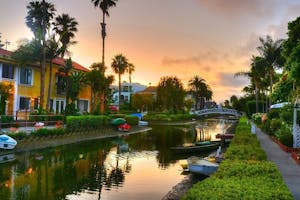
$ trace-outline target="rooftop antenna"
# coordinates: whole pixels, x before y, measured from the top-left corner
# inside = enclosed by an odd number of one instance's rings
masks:
[[[10,43],[6,38],[5,44],[6,48],[7,51],[7,46],[10,45],[11,41]]]

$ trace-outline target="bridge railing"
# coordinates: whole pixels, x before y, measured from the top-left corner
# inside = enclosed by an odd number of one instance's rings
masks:
[[[238,116],[242,115],[237,111],[233,109],[223,108],[211,108],[211,109],[195,110],[190,112],[193,114],[199,115],[214,114],[225,114],[237,116]]]

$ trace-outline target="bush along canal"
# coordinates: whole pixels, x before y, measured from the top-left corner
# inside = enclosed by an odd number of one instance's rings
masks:
[[[194,185],[182,199],[184,200],[197,199],[243,199],[282,199],[290,200],[294,198],[285,184],[279,171],[275,164],[266,160],[266,155],[260,146],[260,144],[255,134],[251,134],[250,126],[247,122],[246,118],[241,118],[238,126],[237,126],[235,135],[230,145],[225,154],[225,160],[221,163],[217,172],[207,179]]]
[[[11,153],[10,158],[12,162],[0,163],[0,195],[1,199],[99,199],[97,198],[114,200],[115,199],[160,199],[177,183],[184,179],[186,175],[182,170],[180,164],[181,160],[185,159],[190,155],[174,154],[170,149],[170,147],[190,144],[200,140],[207,139],[215,140],[215,136],[230,125],[232,121],[217,119],[210,119],[187,125],[161,125],[151,126],[152,130],[135,134],[119,136],[111,138],[83,141],[79,143],[57,146],[40,150],[30,150],[23,152]],[[198,156],[207,156],[210,152],[197,153]]]

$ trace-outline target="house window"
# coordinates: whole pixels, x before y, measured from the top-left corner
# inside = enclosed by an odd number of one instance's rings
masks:
[[[124,92],[128,92],[129,89],[128,86],[123,86],[123,90]]]
[[[62,76],[57,76],[57,85],[56,83],[57,87],[57,94],[60,95],[65,95],[66,93],[66,78]]]
[[[21,84],[32,85],[32,69],[26,68],[21,68],[20,71],[20,82]]]
[[[12,65],[7,64],[3,64],[2,67],[2,78],[13,79],[14,79],[14,66]]]
[[[29,110],[30,106],[30,98],[28,97],[20,97],[19,106],[19,110]]]
[[[77,109],[81,112],[88,112],[88,100],[78,100],[77,103]]]

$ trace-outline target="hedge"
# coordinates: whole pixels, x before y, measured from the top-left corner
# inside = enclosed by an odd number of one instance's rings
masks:
[[[75,132],[83,130],[93,130],[98,129],[109,126],[111,121],[111,118],[107,116],[103,115],[85,115],[83,116],[71,116],[67,117],[67,121],[66,126],[68,132]]]
[[[232,199],[267,199],[274,200],[272,199],[292,200],[293,196],[292,195],[283,181],[281,175],[276,166],[272,162],[266,161],[266,157],[265,153],[261,148],[256,136],[250,133],[250,126],[245,118],[241,118],[236,130],[235,135],[230,145],[225,154],[225,159],[219,166],[217,172],[210,177],[194,185],[182,199],[184,200],[217,199],[227,200]]]

